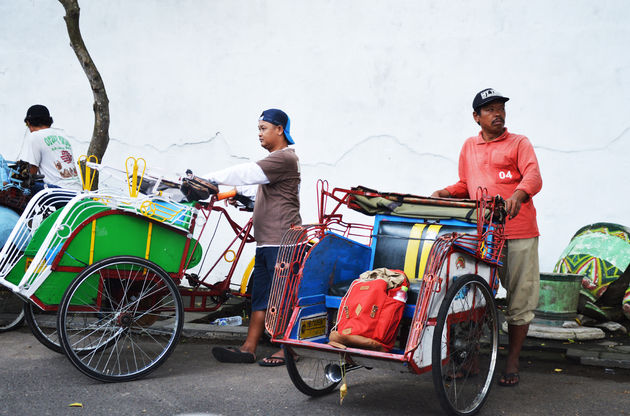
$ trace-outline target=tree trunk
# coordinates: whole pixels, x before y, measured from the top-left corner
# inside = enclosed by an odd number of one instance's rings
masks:
[[[95,121],[92,138],[88,147],[87,156],[95,155],[101,162],[109,142],[109,134],[108,132],[110,120],[109,109],[109,102],[104,85],[103,81],[92,59],[87,50],[80,31],[79,24],[80,9],[77,0],[59,0],[67,13],[64,17],[69,35],[70,44],[76,55],[87,77],[94,95],[94,100],[93,109],[95,116]],[[98,180],[94,180],[93,189],[97,187]],[[81,170],[84,171],[84,166],[81,166]]]

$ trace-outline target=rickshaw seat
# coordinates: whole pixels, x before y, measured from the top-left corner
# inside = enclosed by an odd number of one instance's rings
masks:
[[[372,238],[370,263],[367,270],[371,270],[381,267],[403,270],[411,282],[406,305],[403,316],[412,318],[420,289],[422,278],[427,264],[429,253],[437,237],[443,234],[455,232],[470,232],[477,227],[473,224],[457,220],[429,221],[386,215],[376,215],[374,229]],[[336,278],[330,281],[325,303],[327,308],[338,308],[342,297],[354,279],[358,277],[358,273],[347,280],[340,280]],[[340,270],[336,270],[337,275]]]
[[[429,221],[382,215],[377,215],[375,220],[374,235],[372,247],[371,269],[386,267],[392,269],[403,270],[412,283],[422,279],[427,263],[431,249],[436,239],[441,235],[456,232],[466,233],[476,229],[476,225],[457,220]]]

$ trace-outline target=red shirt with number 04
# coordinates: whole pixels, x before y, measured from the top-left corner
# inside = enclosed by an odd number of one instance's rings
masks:
[[[526,192],[530,198],[523,204],[517,216],[506,221],[505,230],[508,239],[532,238],[538,236],[539,232],[536,219],[536,210],[533,203],[532,197],[539,192],[542,186],[542,180],[537,159],[533,147],[526,136],[509,133],[506,128],[504,133],[493,141],[485,142],[481,133],[466,140],[461,150],[459,160],[459,181],[455,184],[444,188],[455,198],[475,198],[478,186],[487,188],[489,195],[500,195],[506,200],[518,189]]]

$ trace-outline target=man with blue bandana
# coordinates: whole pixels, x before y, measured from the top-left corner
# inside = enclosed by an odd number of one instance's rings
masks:
[[[221,185],[239,186],[244,185],[258,185],[253,213],[254,235],[256,242],[255,264],[252,276],[252,310],[247,337],[243,345],[239,347],[215,347],[212,351],[216,359],[223,362],[252,363],[256,361],[256,348],[264,330],[264,322],[276,260],[282,237],[291,226],[301,224],[299,196],[300,178],[299,160],[293,149],[288,147],[294,143],[290,133],[290,120],[286,113],[277,109],[267,109],[260,115],[258,123],[260,145],[270,153],[267,157],[256,162],[242,164],[205,175],[204,177]],[[283,349],[270,356],[258,361],[261,366],[279,366],[285,363]]]

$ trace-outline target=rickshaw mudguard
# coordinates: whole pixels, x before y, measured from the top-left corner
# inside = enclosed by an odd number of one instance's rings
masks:
[[[53,267],[51,272],[31,297],[34,302],[41,306],[59,304],[66,289],[78,272],[88,265],[103,259],[123,255],[130,255],[147,259],[157,264],[169,273],[177,273],[181,265],[187,239],[186,233],[132,212],[113,209],[101,204],[103,209],[90,210],[90,215],[84,215],[85,204],[100,204],[94,201],[80,201],[69,215],[76,219],[79,224],[74,230],[68,230],[70,237],[61,247],[56,247],[54,253]],[[14,269],[24,270],[37,252],[47,234],[56,220],[57,211],[43,221],[27,248],[23,268],[18,264]],[[194,267],[201,259],[201,247],[197,246],[194,252],[188,255],[189,267]],[[192,238],[190,248],[195,246],[195,242]]]

